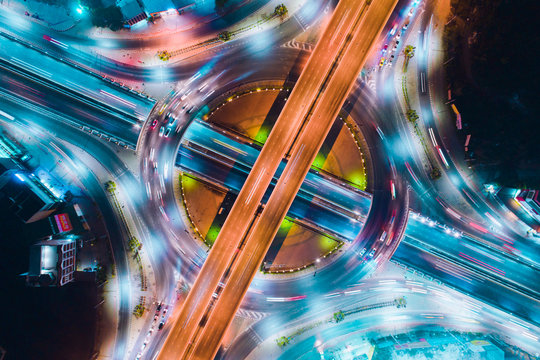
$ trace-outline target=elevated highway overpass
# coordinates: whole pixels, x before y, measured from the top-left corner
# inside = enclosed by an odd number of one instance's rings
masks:
[[[397,0],[365,1],[340,1],[329,24],[291,94],[240,193],[174,325],[159,355],[158,359],[208,359],[213,357],[218,349],[225,331],[230,323],[278,228],[303,181],[333,121],[341,107],[367,57],[369,50],[391,13]],[[264,209],[259,205],[280,163],[287,153],[291,154],[289,161]]]

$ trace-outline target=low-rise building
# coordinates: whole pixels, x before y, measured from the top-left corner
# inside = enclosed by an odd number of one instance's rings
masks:
[[[4,172],[0,177],[0,205],[7,209],[14,215],[26,223],[34,222],[45,218],[50,215],[64,203],[59,199],[34,176],[23,171],[12,169]]]
[[[76,241],[72,239],[55,239],[57,240],[42,241],[35,244],[31,247],[30,256],[29,271],[27,275],[27,285],[39,287],[62,286],[74,280],[74,274],[76,266]]]
[[[124,18],[125,23],[130,26],[135,24],[146,19],[147,15],[136,0],[121,0],[117,2],[117,5],[120,9]]]
[[[540,224],[540,201],[539,197],[540,191],[536,190],[525,189],[518,192],[515,198],[532,218],[536,220]]]

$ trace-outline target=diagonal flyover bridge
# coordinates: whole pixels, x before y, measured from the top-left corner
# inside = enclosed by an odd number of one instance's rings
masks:
[[[368,55],[371,46],[381,31],[398,0],[342,0],[338,5],[326,29],[302,73],[234,204],[203,267],[188,296],[157,359],[211,359],[217,351],[224,333],[231,321],[276,232],[303,180],[334,119],[342,105]],[[292,156],[263,210],[259,204],[281,161],[290,148]],[[213,296],[221,282],[223,286],[217,300]]]

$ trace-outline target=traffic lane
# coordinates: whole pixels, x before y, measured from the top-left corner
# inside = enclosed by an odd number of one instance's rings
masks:
[[[142,185],[150,192],[152,196],[147,196],[147,200],[144,213],[147,217],[147,221],[157,229],[155,241],[158,255],[168,260],[183,278],[190,283],[194,280],[206,254],[202,251],[200,243],[196,239],[192,238],[187,230],[177,207],[174,192],[174,183],[177,179],[173,175],[173,164],[170,160],[171,155],[176,151],[179,141],[174,140],[179,136],[176,132],[172,132],[170,138],[159,137],[159,126],[153,130],[145,126],[142,131],[146,133],[142,140],[140,151],[143,155],[140,160],[141,176]]]
[[[537,280],[540,276],[539,271],[509,257],[497,255],[494,251],[466,239],[466,235],[457,237],[452,235],[437,227],[427,227],[416,219],[411,218],[406,231],[406,235],[418,241],[445,253],[461,262],[467,262],[472,266],[488,272],[504,281],[510,281],[521,287],[528,289],[531,293],[536,294],[540,293],[540,287]]]
[[[98,101],[102,101],[135,116],[146,118],[153,105],[152,101],[148,99],[121,89],[118,87],[104,81],[100,78],[89,74],[48,56],[45,56],[35,50],[7,38],[0,36],[0,58],[4,59],[12,64],[33,72],[47,79],[64,85],[73,88],[77,91],[94,98]],[[35,62],[39,62],[39,68],[34,66]]]
[[[325,70],[324,75],[330,66],[332,57],[321,57],[312,55],[281,114],[280,119],[286,118],[290,123],[286,124],[278,119],[261,154],[243,188],[248,190],[241,191],[210,253],[192,290],[189,294],[178,322],[183,323],[180,319],[184,318],[186,311],[189,315],[187,321],[193,319],[194,323],[187,326],[187,338],[191,338],[196,329],[196,325],[200,320],[206,310],[205,305],[211,302],[212,294],[229,263],[247,226],[250,222],[269,183],[283,156],[290,145],[304,116],[296,117],[287,115],[296,115],[296,109],[302,109],[302,115],[308,111],[303,101],[314,98],[317,90],[312,88],[314,84],[318,89],[323,80],[320,75],[314,79],[310,76],[317,68]],[[175,327],[169,338],[174,335],[168,347],[169,339],[160,353],[160,358],[166,358],[179,353],[183,353],[188,341],[183,334],[182,327],[177,332]],[[333,44],[323,37],[315,49],[314,53],[321,52],[328,54]],[[328,26],[329,30],[339,28],[343,10],[337,10]],[[296,124],[291,124],[289,119],[296,119]],[[220,266],[206,267],[211,263]],[[207,284],[209,289],[199,288]],[[336,9],[346,9],[347,1],[343,7]],[[203,273],[207,281],[201,279]],[[197,311],[197,315],[193,317],[193,311]],[[338,52],[336,47],[332,52]]]
[[[283,350],[277,354],[286,358],[305,358],[309,352],[317,348],[314,344],[316,339],[320,341],[322,347],[326,348],[326,341],[335,343],[335,339],[344,336],[349,336],[360,331],[365,333],[391,330],[382,325],[391,322],[391,326],[406,328],[439,325],[445,328],[467,331],[475,330],[508,335],[509,328],[516,336],[512,339],[521,346],[525,344],[531,349],[535,349],[536,344],[533,339],[518,334],[525,329],[530,333],[536,334],[537,328],[518,323],[514,317],[490,307],[485,307],[463,295],[455,294],[447,289],[427,283],[412,286],[407,281],[388,279],[395,284],[385,290],[367,280],[358,288],[359,294],[345,297],[356,301],[352,303],[340,302],[340,297],[332,297],[332,301],[310,309],[309,315],[297,314],[292,311],[274,314],[259,321],[234,340],[220,359],[238,359],[256,356],[262,352],[253,352],[259,345],[270,340],[288,328],[292,334],[295,328],[332,316],[332,312],[361,304],[374,303],[395,298],[402,294],[407,296],[407,309],[386,308],[382,310],[372,310],[349,320],[329,328],[328,334],[317,332],[316,337],[310,336],[305,338],[305,343],[294,343],[286,347],[298,345],[302,350],[297,354],[294,349],[290,354]],[[455,304],[463,307],[460,312],[455,313],[449,303],[451,296]],[[367,292],[377,295],[372,300],[362,295]],[[305,303],[297,302],[299,307],[306,307]],[[393,292],[392,286],[398,291]],[[317,352],[314,356],[320,356]]]
[[[480,273],[473,272],[437,255],[426,251],[418,247],[411,245],[405,237],[401,245],[395,253],[393,259],[399,262],[412,267],[441,280],[455,289],[468,295],[479,299],[504,311],[509,312],[525,320],[538,324],[540,320],[540,316],[536,310],[540,304],[538,301],[513,290],[499,283],[488,278],[483,277]]]
[[[35,104],[55,111],[58,113],[70,118],[72,124],[76,124],[85,125],[93,129],[98,129],[128,143],[135,143],[138,136],[138,129],[131,121],[120,118],[84,102],[76,100],[69,96],[60,92],[54,91],[40,83],[32,82],[16,73],[9,72],[0,73],[0,88],[13,95],[22,98]]]

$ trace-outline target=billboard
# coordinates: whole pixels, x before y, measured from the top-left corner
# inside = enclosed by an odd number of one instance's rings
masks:
[[[73,228],[69,219],[69,218],[68,214],[64,213],[55,215],[54,216],[59,233],[71,231]]]

